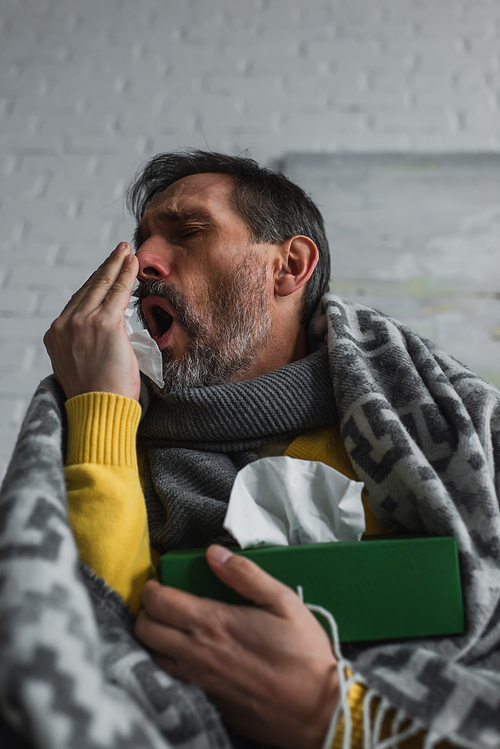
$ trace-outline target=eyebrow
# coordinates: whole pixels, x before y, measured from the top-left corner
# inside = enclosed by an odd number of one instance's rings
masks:
[[[202,221],[215,223],[214,217],[210,212],[200,208],[192,211],[174,210],[162,210],[155,214],[155,220],[161,223],[171,222],[186,223],[190,221]],[[144,241],[144,230],[143,217],[134,232],[133,239],[134,246],[136,251]]]

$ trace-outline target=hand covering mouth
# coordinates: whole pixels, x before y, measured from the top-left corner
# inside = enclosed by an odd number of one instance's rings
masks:
[[[167,302],[159,296],[151,295],[143,299],[141,305],[143,314],[150,332],[153,338],[158,344],[167,342],[163,340],[171,328],[174,321],[174,317],[169,310],[169,306]]]

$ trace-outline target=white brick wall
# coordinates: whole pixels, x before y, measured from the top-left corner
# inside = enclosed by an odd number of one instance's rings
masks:
[[[40,338],[74,290],[118,241],[131,236],[132,224],[124,212],[122,197],[129,179],[144,160],[159,151],[194,145],[236,152],[246,148],[263,163],[290,151],[367,151],[390,150],[427,151],[499,150],[500,144],[500,4],[497,0],[292,0],[3,0],[0,9],[0,260],[0,474],[4,471],[26,404],[37,382],[51,370]]]

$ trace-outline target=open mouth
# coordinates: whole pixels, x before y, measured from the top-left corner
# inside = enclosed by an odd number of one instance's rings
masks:
[[[155,326],[157,330],[157,335],[161,337],[169,330],[171,326],[173,321],[173,317],[161,307],[155,304],[151,311],[155,322]]]
[[[165,301],[158,297],[149,296],[144,299],[142,303],[142,310],[147,321],[150,333],[161,349],[161,344],[165,345],[167,341],[168,335],[174,321],[174,318],[166,308],[167,304]]]

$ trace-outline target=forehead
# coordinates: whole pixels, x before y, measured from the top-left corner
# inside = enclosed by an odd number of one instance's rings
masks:
[[[220,218],[226,216],[233,219],[240,216],[236,211],[232,198],[235,182],[231,175],[207,173],[191,175],[175,182],[154,198],[146,210],[145,215],[167,210],[175,212],[186,213],[195,212],[197,208]]]

